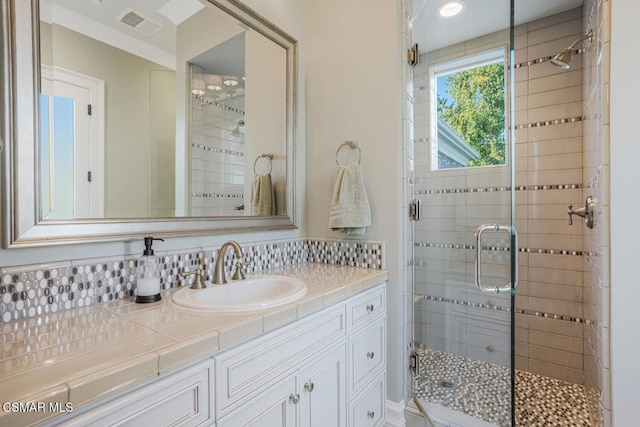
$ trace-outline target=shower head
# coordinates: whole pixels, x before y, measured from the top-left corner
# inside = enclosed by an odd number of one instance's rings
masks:
[[[576,40],[569,46],[551,58],[550,61],[553,65],[560,67],[564,69],[569,69],[572,58],[574,48],[579,44],[586,40],[592,41],[593,37],[595,36],[595,32],[592,30],[586,34],[582,36]]]

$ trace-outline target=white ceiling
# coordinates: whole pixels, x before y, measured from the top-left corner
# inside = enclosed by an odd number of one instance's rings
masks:
[[[510,0],[463,0],[465,4],[465,9],[460,15],[450,18],[439,18],[437,11],[443,0],[414,0],[413,19],[413,41],[418,43],[421,52],[426,52],[508,28],[510,24]],[[583,0],[515,0],[514,15],[516,25],[528,22],[578,7],[583,5]]]
[[[48,22],[54,22],[71,29],[170,68],[175,68],[176,32],[176,25],[189,17],[207,4],[206,0],[40,0],[41,19]],[[144,35],[135,29],[123,24],[117,19],[125,10],[129,8],[152,23],[161,26],[158,31],[150,35]]]
[[[189,16],[189,11],[201,4],[208,4],[207,0],[40,0],[42,19],[50,22],[52,20],[81,33],[97,38],[127,51],[171,68],[175,68],[176,29],[174,22]],[[466,7],[462,14],[452,18],[443,19],[437,15],[438,6],[445,0],[414,0],[413,22],[413,40],[419,44],[421,51],[425,52],[504,29],[509,27],[510,17],[510,0],[463,0]],[[515,0],[515,16],[516,24],[528,22],[577,7],[582,6],[583,0]],[[150,36],[146,36],[120,22],[116,19],[126,8],[132,8],[134,11],[162,27],[158,32]],[[167,16],[159,12],[163,8],[172,12]]]

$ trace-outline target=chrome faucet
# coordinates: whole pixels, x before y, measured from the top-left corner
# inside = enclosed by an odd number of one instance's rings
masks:
[[[214,284],[223,284],[227,283],[224,265],[225,254],[229,246],[233,246],[236,258],[240,258],[244,257],[242,248],[236,241],[230,240],[224,244],[219,251],[218,257],[215,265],[213,281]],[[235,265],[236,267],[236,272],[233,277],[234,280],[239,280],[244,279],[244,274],[242,274],[241,267],[244,263],[237,262]]]

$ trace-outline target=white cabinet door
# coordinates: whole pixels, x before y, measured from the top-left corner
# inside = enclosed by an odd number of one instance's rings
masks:
[[[297,413],[299,399],[299,395],[296,391],[296,376],[289,376],[255,396],[218,421],[218,427],[254,426],[257,427],[276,427],[283,426],[292,427],[296,425]]]
[[[277,427],[277,426],[342,427],[347,425],[346,367],[347,361],[347,347],[345,341],[319,351],[319,356],[308,360],[301,368],[272,387],[268,387],[262,392],[247,401],[217,422],[219,427],[252,426]]]
[[[268,387],[275,381],[295,371],[302,362],[317,354],[318,350],[346,337],[346,306],[341,304],[307,317],[303,320],[296,322],[231,349],[215,356],[216,364],[216,411],[217,419],[221,419],[244,402],[246,398]]]
[[[347,400],[346,391],[346,373],[347,350],[346,343],[343,342],[326,350],[319,351],[319,357],[298,372],[298,383],[301,387],[300,396],[300,425],[304,427],[308,426],[321,427],[327,426],[338,427],[346,426],[346,404]]]

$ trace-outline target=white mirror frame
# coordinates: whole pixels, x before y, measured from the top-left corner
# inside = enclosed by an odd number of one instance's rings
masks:
[[[38,221],[39,204],[38,189],[37,147],[39,135],[40,56],[39,45],[39,0],[0,0],[1,37],[0,52],[0,78],[2,82],[2,92],[0,100],[0,195],[2,222],[2,247],[6,249],[69,243],[133,240],[147,235],[162,236],[180,236],[297,228],[297,158],[296,141],[297,75],[297,41],[237,0],[207,0],[248,25],[285,49],[287,57],[287,131],[286,216],[260,217],[196,217],[149,219],[125,219]]]

